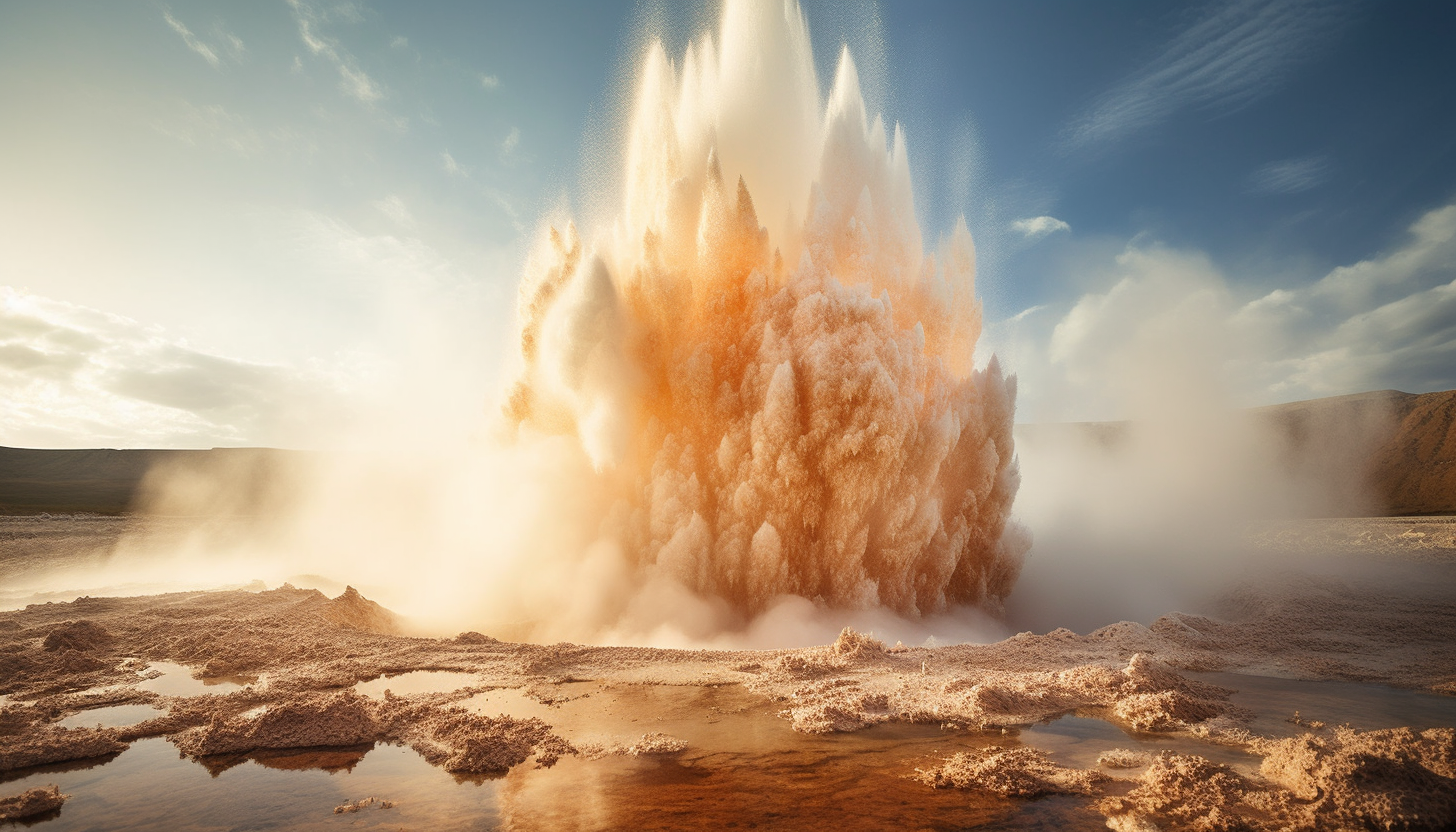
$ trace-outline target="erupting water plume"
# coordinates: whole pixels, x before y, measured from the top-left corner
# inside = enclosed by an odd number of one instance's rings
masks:
[[[591,462],[582,466],[593,539],[620,560],[592,601],[599,622],[638,618],[642,607],[685,588],[742,621],[789,594],[841,609],[887,608],[914,618],[969,604],[997,610],[1016,579],[1030,537],[1009,518],[1019,479],[1011,435],[1016,379],[1004,375],[995,358],[979,371],[971,364],[981,325],[971,236],[962,220],[933,256],[925,254],[915,213],[905,135],[868,118],[850,51],[844,49],[827,103],[821,102],[804,16],[794,2],[730,2],[717,39],[703,35],[677,64],[654,42],[641,65],[627,138],[620,212],[609,226],[582,230],[562,221],[543,231],[520,288],[520,372],[504,409],[522,445],[565,441]]]

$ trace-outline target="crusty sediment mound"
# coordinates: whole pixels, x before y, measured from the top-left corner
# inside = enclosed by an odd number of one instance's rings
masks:
[[[1043,752],[1029,747],[1008,747],[992,746],[981,750],[956,753],[938,765],[926,770],[917,769],[915,778],[936,788],[982,789],[1006,797],[1035,797],[1048,794],[1094,794],[1097,786],[1110,778],[1100,772],[1062,767],[1050,761]]]
[[[29,789],[21,794],[0,799],[0,821],[19,821],[37,817],[60,808],[70,795],[62,794],[58,786],[51,785]]]

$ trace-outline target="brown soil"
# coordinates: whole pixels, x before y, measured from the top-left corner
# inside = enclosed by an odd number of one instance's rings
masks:
[[[1391,436],[1372,454],[1372,484],[1383,498],[1389,514],[1456,514],[1456,390],[1401,398],[1397,404],[1397,426]]]

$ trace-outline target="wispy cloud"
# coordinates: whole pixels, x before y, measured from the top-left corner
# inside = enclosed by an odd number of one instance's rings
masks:
[[[518,127],[513,126],[507,135],[503,140],[500,147],[501,153],[505,156],[509,156],[516,150],[520,143],[521,138],[521,134]]]
[[[1008,319],[1008,323],[1018,323],[1035,314],[1047,308],[1046,304],[1039,304],[1025,309]]]
[[[500,81],[498,77],[494,75],[482,74],[480,77],[480,83],[483,88],[487,90],[494,90],[500,87]]]
[[[470,172],[469,168],[462,166],[448,150],[441,153],[441,165],[443,170],[450,175],[468,179]]]
[[[183,101],[180,110],[153,123],[153,128],[159,133],[192,146],[210,146],[219,147],[245,157],[254,156],[264,148],[264,141],[258,132],[240,115],[230,111],[220,105],[196,106]]]
[[[183,40],[189,49],[203,58],[215,69],[220,67],[221,62],[219,57],[213,49],[194,35],[192,31],[184,24],[173,16],[168,10],[163,10],[163,16],[165,21]]]
[[[220,23],[215,28],[215,32],[222,39],[223,47],[234,61],[242,61],[247,51],[245,43],[238,37],[225,29]]]
[[[1057,232],[1070,231],[1070,226],[1066,222],[1051,216],[1042,216],[1015,220],[1011,224],[1011,229],[1029,239],[1036,239]]]
[[[1327,179],[1329,168],[1329,158],[1322,155],[1318,155],[1271,162],[1255,170],[1248,178],[1248,189],[1255,193],[1278,195],[1300,193],[1317,187]]]
[[[351,55],[335,40],[327,37],[321,33],[321,27],[328,21],[328,17],[303,0],[287,0],[293,10],[301,39],[313,54],[329,62],[339,74],[342,89],[347,94],[365,104],[373,104],[384,96],[383,90],[363,69],[358,66]]]
[[[1199,108],[1219,114],[1235,110],[1278,88],[1292,68],[1314,55],[1332,36],[1348,16],[1347,4],[1309,0],[1229,0],[1174,36],[1156,57],[1101,96],[1066,128],[1063,141],[1068,150],[1084,149],[1115,142],[1160,123],[1184,108]]]
[[[402,199],[397,195],[391,195],[385,198],[371,202],[372,206],[400,226],[406,228],[412,228],[416,225],[416,221],[412,213]]]

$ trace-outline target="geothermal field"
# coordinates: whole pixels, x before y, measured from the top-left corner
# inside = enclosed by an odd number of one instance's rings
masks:
[[[819,78],[805,17],[794,3],[726,2],[715,25],[678,55],[649,39],[631,71],[611,188],[542,219],[519,285],[508,382],[470,445],[429,452],[382,442],[328,451],[0,450],[0,821],[49,830],[398,829],[792,829],[1435,830],[1456,828],[1456,392],[1374,391],[1251,409],[1187,401],[1176,388],[1147,419],[1071,423],[1018,421],[1016,368],[984,353],[975,243],[964,220],[932,244],[918,222],[906,133],[867,108],[854,55],[844,47],[830,79]]]

